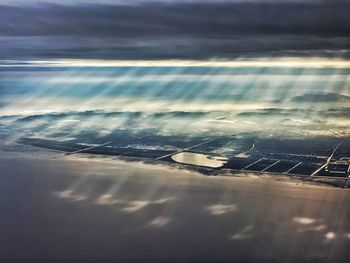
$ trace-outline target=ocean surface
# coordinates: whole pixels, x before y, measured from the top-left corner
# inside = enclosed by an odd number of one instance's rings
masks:
[[[0,67],[0,129],[11,129],[21,132],[11,134],[14,140],[20,137],[51,138],[66,141],[86,132],[93,133],[99,138],[117,131],[131,130],[134,134],[146,130],[159,135],[220,135],[253,133],[261,137],[281,136],[295,138],[301,138],[319,136],[348,137],[350,133],[350,67],[312,67],[244,66],[240,67],[196,66],[76,66],[41,64],[27,64],[15,66],[4,64]]]

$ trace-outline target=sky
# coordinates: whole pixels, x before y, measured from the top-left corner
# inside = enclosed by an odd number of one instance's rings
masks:
[[[149,59],[223,59],[259,57],[314,57],[349,58],[350,43],[350,2],[343,0],[254,0],[245,1],[239,0],[228,1],[222,0],[161,0],[155,1],[137,0],[133,1],[117,0],[92,1],[92,0],[61,1],[47,0],[20,0],[8,1],[0,0],[0,59],[55,59],[59,58],[88,59],[128,59],[132,60]]]
[[[216,1],[200,0],[160,1],[88,0],[0,1],[0,112],[5,118],[0,120],[0,126],[10,115],[19,118],[34,115],[46,117],[53,113],[62,114],[77,112],[84,118],[89,115],[81,129],[101,129],[106,133],[130,127],[136,129],[155,128],[162,133],[191,132],[194,124],[196,131],[220,131],[236,133],[250,131],[261,132],[264,136],[288,134],[292,136],[317,135],[346,136],[350,134],[348,117],[350,96],[349,80],[350,56],[350,2],[342,0],[282,0]],[[119,117],[126,112],[137,112],[136,116],[125,114],[120,124],[110,112],[116,113]],[[53,130],[41,130],[42,124],[39,120],[39,134],[48,136]],[[37,128],[33,123],[27,124],[31,127]],[[63,119],[62,125],[68,125]]]

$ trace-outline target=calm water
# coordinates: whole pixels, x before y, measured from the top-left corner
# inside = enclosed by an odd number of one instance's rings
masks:
[[[195,133],[215,133],[222,134],[254,132],[264,136],[278,136],[283,135],[297,137],[327,135],[338,137],[348,136],[350,132],[350,122],[348,118],[350,111],[350,82],[349,78],[350,68],[251,67],[105,67],[55,67],[49,66],[41,67],[28,65],[21,67],[0,67],[0,123],[3,128],[12,123],[19,129],[41,127],[39,136],[50,136],[54,130],[82,132],[94,130],[102,135],[118,130],[131,129],[135,131],[151,129],[160,134]],[[31,115],[24,121],[12,122]]]

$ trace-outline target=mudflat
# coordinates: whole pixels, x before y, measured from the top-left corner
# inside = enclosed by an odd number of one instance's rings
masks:
[[[27,152],[16,152],[0,151],[0,252],[2,262],[24,261],[47,262],[77,261],[154,262],[219,262],[280,261],[297,262],[349,262],[350,230],[350,192],[346,189],[317,185],[304,184],[297,181],[282,181],[254,176],[234,177],[208,177],[192,172],[162,165],[123,161],[110,158],[91,158],[87,155],[69,156],[62,158],[50,158],[58,153],[49,151]]]

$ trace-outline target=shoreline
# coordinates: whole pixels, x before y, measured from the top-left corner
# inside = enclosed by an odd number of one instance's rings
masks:
[[[179,172],[189,173],[194,173],[204,177],[223,178],[249,178],[273,181],[279,183],[291,183],[297,185],[304,185],[320,187],[339,188],[345,190],[350,189],[350,179],[343,179],[341,180],[346,180],[346,184],[336,181],[341,179],[310,177],[290,174],[283,174],[268,172],[247,171],[243,172],[239,170],[229,169],[216,169],[188,164],[158,160],[149,158],[111,155],[84,153],[80,152],[76,154],[66,155],[57,158],[57,153],[64,153],[64,151],[30,145],[16,143],[11,145],[7,144],[1,144],[2,147],[10,147],[9,152],[0,148],[0,152],[13,153],[15,156],[6,155],[5,158],[26,158],[41,159],[39,158],[56,160],[66,160],[71,161],[78,160],[104,162],[111,164],[115,161],[127,163],[141,163],[145,165],[160,166],[175,170]],[[36,156],[33,157],[33,152],[28,153],[28,149],[23,151],[23,148],[32,148],[37,149]],[[13,146],[22,148],[20,149],[11,149]],[[316,182],[311,179],[321,179],[321,181]],[[327,182],[327,179],[334,180],[335,181]]]

